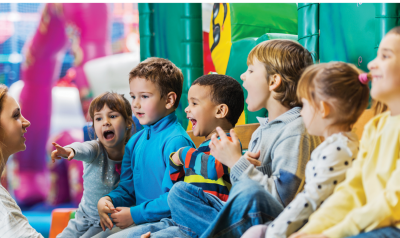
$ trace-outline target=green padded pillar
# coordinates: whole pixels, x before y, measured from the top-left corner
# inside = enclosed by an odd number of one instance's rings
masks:
[[[184,78],[183,90],[179,105],[176,111],[179,121],[186,130],[188,123],[184,109],[188,106],[187,97],[188,90],[192,82],[203,74],[203,66],[202,17],[201,19],[202,11],[200,3],[139,3],[139,23],[141,60],[154,56],[169,59],[178,67],[182,70]]]
[[[398,3],[375,3],[375,19],[376,24],[375,47],[376,51],[378,49],[380,42],[387,32],[391,30],[393,28],[399,25],[399,21],[400,15],[399,17],[400,4]]]
[[[152,26],[152,21],[151,23],[152,18],[151,16],[154,11],[153,7],[153,3],[140,3],[138,4],[139,16],[139,21],[140,43],[140,60],[142,61],[149,57],[153,56],[154,54],[154,46],[153,48],[154,42],[153,44],[154,38],[154,30]]]
[[[314,63],[319,61],[319,3],[298,3],[298,39],[299,43],[303,45],[313,56]]]

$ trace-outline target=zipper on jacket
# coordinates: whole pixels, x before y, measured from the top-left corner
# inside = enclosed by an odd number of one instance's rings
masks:
[[[151,139],[150,138],[150,128],[147,133],[147,140]]]

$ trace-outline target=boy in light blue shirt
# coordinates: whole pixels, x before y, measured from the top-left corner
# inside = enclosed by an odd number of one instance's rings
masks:
[[[184,146],[194,146],[189,136],[178,121],[174,111],[178,107],[183,85],[183,76],[181,70],[168,60],[152,57],[142,62],[130,72],[129,83],[132,100],[132,110],[144,129],[133,136],[126,145],[122,165],[121,179],[117,188],[101,199],[97,204],[103,231],[109,228],[106,232],[102,232],[94,237],[106,237],[125,228],[144,223],[158,221],[163,218],[170,217],[170,211],[167,201],[168,193],[173,184],[169,175],[169,155]],[[116,236],[124,236],[123,231]],[[111,212],[112,223],[109,217]],[[116,226],[114,228],[112,221]]]

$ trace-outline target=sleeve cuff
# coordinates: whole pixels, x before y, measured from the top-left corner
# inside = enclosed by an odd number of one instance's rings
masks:
[[[134,206],[130,208],[131,215],[134,222],[134,224],[138,225],[147,222],[143,216],[142,215],[141,211],[145,203],[143,203],[137,206]]]
[[[251,164],[244,156],[242,156],[231,169],[231,176],[230,174],[231,179],[233,182],[237,182],[239,179],[239,178],[243,173]]]

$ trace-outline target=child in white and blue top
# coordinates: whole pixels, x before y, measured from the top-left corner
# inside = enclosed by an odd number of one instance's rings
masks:
[[[241,238],[247,238],[251,237],[280,238],[288,237],[306,224],[311,214],[318,209],[333,192],[336,186],[345,179],[347,169],[351,167],[352,162],[357,156],[359,148],[359,141],[357,135],[350,130],[368,105],[369,91],[365,78],[367,74],[360,74],[361,70],[357,69],[354,65],[341,62],[328,63],[313,65],[306,69],[299,82],[297,93],[303,103],[301,114],[308,132],[313,135],[324,137],[325,141],[312,152],[310,161],[306,164],[304,190],[296,196],[293,200],[274,221],[266,225],[259,225],[251,227]]]
[[[90,105],[89,112],[92,119],[94,129],[97,139],[81,143],[76,142],[64,147],[62,147],[55,143],[52,144],[57,148],[50,154],[53,162],[61,157],[83,161],[84,168],[83,181],[84,190],[82,199],[76,212],[75,218],[70,220],[67,227],[56,237],[91,237],[102,231],[97,205],[99,199],[110,192],[118,186],[120,179],[122,158],[125,150],[125,145],[130,137],[131,129],[134,124],[132,118],[132,112],[130,104],[122,95],[107,92],[100,95],[93,100]]]

